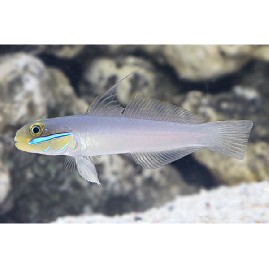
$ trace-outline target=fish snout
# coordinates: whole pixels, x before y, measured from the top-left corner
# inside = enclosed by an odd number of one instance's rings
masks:
[[[17,131],[14,138],[14,141],[17,142]]]
[[[26,133],[24,129],[25,128],[20,128],[22,129],[19,129],[16,133],[14,137],[14,140],[16,148],[20,150],[27,151],[28,147],[29,138],[28,138]]]
[[[18,129],[14,137],[14,141],[17,143],[21,140],[22,136],[22,132],[20,128],[19,131]]]
[[[21,149],[18,147],[19,143],[19,138],[18,131],[17,131],[14,137],[15,147],[19,149]]]

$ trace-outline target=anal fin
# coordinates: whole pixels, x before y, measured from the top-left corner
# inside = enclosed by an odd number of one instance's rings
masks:
[[[201,146],[192,146],[188,147],[183,148],[170,150],[153,152],[148,152],[132,153],[132,156],[137,164],[140,164],[143,168],[148,169],[154,169],[165,165],[177,160],[194,152],[203,147]]]

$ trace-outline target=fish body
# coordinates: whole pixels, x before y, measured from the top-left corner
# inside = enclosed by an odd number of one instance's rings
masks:
[[[85,114],[61,117],[36,121],[25,126],[17,131],[15,138],[17,148],[24,151],[48,155],[67,155],[67,167],[76,165],[81,176],[89,181],[100,184],[94,164],[98,161],[101,155],[112,154],[123,154],[130,153],[136,162],[146,168],[156,168],[179,159],[204,147],[238,159],[243,159],[245,155],[249,134],[253,125],[251,121],[222,121],[204,123],[201,117],[181,108],[164,104],[158,101],[139,96],[132,100],[124,110],[117,102],[115,92],[116,87],[120,81],[109,90],[95,99]]]
[[[147,120],[124,117],[102,117],[82,114],[78,115],[62,117],[41,121],[44,126],[62,126],[61,133],[71,133],[68,142],[71,141],[66,148],[53,151],[53,148],[46,150],[41,150],[39,153],[46,155],[58,155],[61,151],[61,155],[80,156],[91,156],[111,154],[122,154],[126,153],[159,151],[166,150],[171,150],[176,147],[195,146],[205,146],[209,144],[211,135],[210,130],[210,124],[207,123],[198,125],[185,124],[170,122]]]

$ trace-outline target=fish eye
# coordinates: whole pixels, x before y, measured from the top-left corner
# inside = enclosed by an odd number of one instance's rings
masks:
[[[38,126],[34,126],[32,129],[33,133],[37,134],[38,133],[40,132],[40,127]]]
[[[38,123],[39,124],[33,124],[30,128],[30,132],[33,136],[37,137],[35,136],[40,136],[43,132],[43,127],[42,125]]]

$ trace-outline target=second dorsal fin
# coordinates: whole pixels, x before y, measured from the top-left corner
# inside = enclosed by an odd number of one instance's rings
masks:
[[[122,111],[123,113],[124,108],[122,108],[118,102],[117,98],[117,94],[115,92],[116,88],[118,85],[120,83],[132,74],[134,72],[132,72],[113,86],[107,91],[104,94],[97,96],[89,107],[86,112],[86,114],[91,115],[100,116],[104,116],[117,117],[122,116]]]
[[[203,118],[194,114],[193,113],[182,108],[171,105],[165,104],[153,99],[148,99],[143,96],[139,95],[132,100],[130,102],[127,106],[124,112],[124,117],[136,118],[143,119],[159,121],[163,121],[174,122],[189,124],[198,124],[203,123]]]

